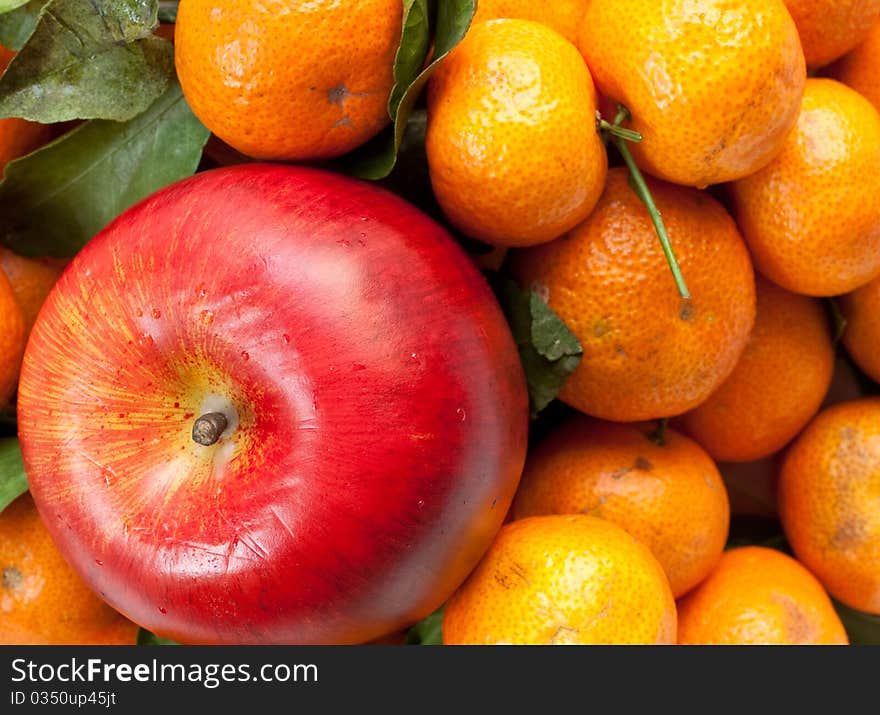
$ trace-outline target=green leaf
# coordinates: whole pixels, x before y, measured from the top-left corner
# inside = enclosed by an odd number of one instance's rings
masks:
[[[178,0],[160,0],[158,4],[158,17],[161,22],[168,23],[175,23],[178,11],[179,4]]]
[[[143,628],[140,628],[138,632],[137,645],[153,645],[168,646],[181,645],[178,643],[169,639],[162,638]]]
[[[390,94],[388,106],[389,117],[394,120],[401,102],[408,88],[421,72],[425,59],[430,48],[431,26],[431,11],[428,0],[404,0],[404,16],[401,42],[395,57],[394,70],[395,83]]]
[[[443,610],[442,607],[418,623],[411,627],[407,633],[406,640],[406,645],[442,645],[442,626]]]
[[[192,113],[176,81],[146,112],[126,123],[98,120],[85,123],[54,142],[27,156],[12,162],[6,168],[5,179],[0,185],[0,241],[21,255],[72,256],[105,225],[128,207],[162,187],[190,175],[196,170],[209,132]]]
[[[395,83],[389,99],[389,115],[393,118],[392,126],[346,158],[343,163],[347,170],[365,179],[378,180],[387,177],[395,166],[399,149],[407,129],[408,119],[426,83],[438,64],[464,37],[471,23],[476,7],[476,0],[441,0],[435,3],[424,0],[404,0],[404,21],[401,43],[396,56],[394,70]],[[433,28],[434,52],[431,63],[423,70],[431,42]]]
[[[533,292],[530,295],[530,313],[532,318],[531,329],[531,342],[539,354],[551,361],[557,361],[569,355],[581,355],[582,351],[580,343],[567,327],[537,294]]]
[[[41,13],[35,30],[11,63],[0,80],[0,117],[19,117],[44,123],[95,118],[126,121],[143,112],[166,90],[174,75],[174,52],[172,44],[151,34],[157,23],[157,0],[51,0]]]
[[[0,512],[21,495],[28,490],[28,485],[18,438],[12,437],[0,440]]]
[[[29,0],[0,0],[0,13],[6,13],[19,7],[27,3]]]
[[[850,608],[832,599],[835,607],[847,632],[851,645],[880,645],[880,616],[860,612]]]
[[[506,315],[519,350],[527,381],[533,418],[538,415],[558,394],[571,374],[582,361],[582,346],[564,323],[534,291],[524,291],[511,279],[498,276],[493,281],[497,295]]]
[[[49,0],[31,0],[15,10],[4,14],[0,14],[0,44],[12,50],[20,50],[36,28],[40,13]]]

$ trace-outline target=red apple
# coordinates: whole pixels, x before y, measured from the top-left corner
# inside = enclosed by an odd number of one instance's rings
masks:
[[[356,643],[402,628],[437,608],[469,573],[499,528],[517,485],[525,455],[528,414],[525,382],[510,331],[486,282],[443,228],[403,200],[371,185],[317,170],[252,164],[206,172],[162,190],[122,215],[85,247],[61,277],[42,311],[28,346],[20,379],[19,428],[26,469],[39,511],[63,554],[84,579],[116,609],[157,634],[188,643]]]

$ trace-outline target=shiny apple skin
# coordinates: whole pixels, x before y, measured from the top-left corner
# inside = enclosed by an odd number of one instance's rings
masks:
[[[520,477],[527,443],[528,399],[516,347],[487,283],[442,227],[403,200],[374,186],[320,170],[278,165],[253,164],[204,172],[160,191],[124,213],[89,243],[67,268],[45,304],[26,350],[19,388],[19,434],[32,493],[56,543],[79,574],[116,609],[156,634],[187,643],[360,643],[406,626],[440,606],[472,569],[500,527]],[[191,429],[208,396],[230,400],[240,416],[235,431],[208,448],[192,442]]]

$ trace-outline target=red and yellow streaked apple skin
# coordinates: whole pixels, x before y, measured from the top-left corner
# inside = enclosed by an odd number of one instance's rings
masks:
[[[61,551],[83,578],[116,609],[157,634],[188,643],[357,643],[406,626],[440,606],[479,560],[502,522],[521,475],[527,440],[528,400],[516,347],[488,285],[442,228],[406,202],[371,185],[313,169],[252,164],[202,173],[159,192],[119,217],[81,251],[59,280],[42,311],[27,348],[19,388],[19,434],[33,497]],[[208,396],[230,399],[239,414],[239,427],[210,448],[193,443],[190,431]]]

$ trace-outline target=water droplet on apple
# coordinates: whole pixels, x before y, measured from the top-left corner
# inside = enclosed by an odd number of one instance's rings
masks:
[[[466,412],[464,408],[460,407],[456,409],[456,414],[461,422],[465,422],[467,417]]]
[[[248,352],[244,351],[242,351],[241,354],[241,356],[244,361],[248,361],[250,356],[249,356]]]
[[[207,296],[207,291],[203,283],[198,286],[197,293],[198,297],[203,298]]]
[[[209,325],[213,323],[214,319],[214,313],[209,310],[203,310],[200,314],[200,318],[203,325]]]
[[[100,567],[101,566],[103,566],[103,561],[98,559],[95,559],[95,564]]]
[[[159,607],[158,609],[161,614],[163,615],[167,614],[167,609],[163,607]]]
[[[153,308],[151,312],[152,317],[155,319],[159,319],[161,316],[161,312],[158,308]]]
[[[425,503],[425,501],[423,500],[418,500],[417,505],[418,508],[420,509],[424,507]]]
[[[285,344],[289,344],[291,340],[290,336],[286,334],[285,333],[282,337],[282,339]]]

